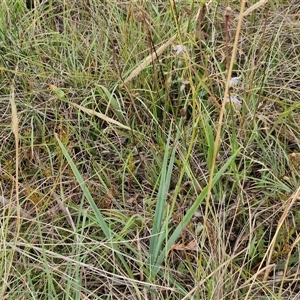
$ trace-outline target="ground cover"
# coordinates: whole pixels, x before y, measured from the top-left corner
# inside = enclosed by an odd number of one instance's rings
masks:
[[[0,10],[0,118],[1,248],[0,257],[1,299],[299,299],[299,237],[300,107],[300,31],[299,4],[295,1],[154,1],[19,1],[5,1]]]

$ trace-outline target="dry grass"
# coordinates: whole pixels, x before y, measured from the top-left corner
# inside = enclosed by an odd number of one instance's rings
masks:
[[[220,1],[209,1],[205,4],[192,1],[73,1],[50,1],[30,1],[36,5],[29,10],[22,1],[7,1],[0,10],[0,59],[1,65],[0,126],[1,230],[0,257],[1,299],[300,299],[299,272],[299,177],[300,137],[299,132],[300,24],[297,1],[248,1],[244,12],[236,2],[229,2],[230,10]],[[229,103],[225,99],[239,99],[242,105]],[[233,77],[241,77],[234,87],[229,80]]]

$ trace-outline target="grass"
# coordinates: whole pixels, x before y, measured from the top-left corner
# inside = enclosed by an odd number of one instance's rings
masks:
[[[0,159],[1,192],[0,299],[296,299],[300,298],[299,273],[299,168],[300,164],[299,105],[299,37],[300,25],[296,1],[246,2],[226,1],[168,1],[21,1],[7,1],[0,9],[1,144]],[[239,77],[237,84],[232,84],[233,77]]]

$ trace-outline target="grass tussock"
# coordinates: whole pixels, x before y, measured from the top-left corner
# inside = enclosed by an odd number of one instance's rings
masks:
[[[0,8],[0,178],[1,188],[0,299],[300,299],[299,246],[300,108],[300,24],[297,1],[226,1],[171,1],[164,0],[148,1],[6,1]]]

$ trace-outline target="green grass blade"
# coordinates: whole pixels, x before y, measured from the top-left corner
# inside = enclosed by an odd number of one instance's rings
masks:
[[[83,177],[82,177],[73,161],[64,145],[62,143],[57,135],[55,134],[56,139],[62,151],[76,178],[76,179],[80,186],[83,192],[85,197],[88,201],[94,213],[98,223],[103,231],[103,232],[108,240],[110,240],[112,236],[112,233],[110,229],[107,225],[102,215],[93,199],[91,194],[88,189],[84,181]]]
[[[105,86],[101,85],[97,86],[97,88],[98,91],[103,98],[105,97],[105,95],[108,100],[107,108],[105,114],[106,116],[110,107],[111,107],[118,117],[120,121],[126,121],[124,117],[124,113],[123,113],[121,105],[117,97],[110,92]]]
[[[162,239],[159,236],[162,231],[163,227],[164,227],[162,222],[165,212],[165,208],[166,200],[171,180],[171,176],[175,157],[176,147],[174,147],[172,151],[170,160],[168,165],[170,139],[171,135],[172,126],[171,125],[169,132],[168,140],[167,141],[161,171],[160,183],[157,200],[156,208],[154,217],[153,222],[152,236],[150,242],[150,261],[152,265],[156,260],[158,255],[161,248]]]
[[[168,240],[165,247],[161,253],[160,254],[157,260],[155,265],[158,266],[162,263],[166,256],[170,248],[176,241],[179,238],[182,231],[188,224],[192,218],[199,206],[206,197],[208,190],[208,186],[206,186],[202,191],[195,201],[194,203],[187,212],[183,219],[177,227],[171,236]],[[226,170],[232,163],[241,150],[239,148],[228,160],[220,170],[215,174],[212,185],[213,186],[215,185]],[[156,269],[157,273],[158,269]]]

